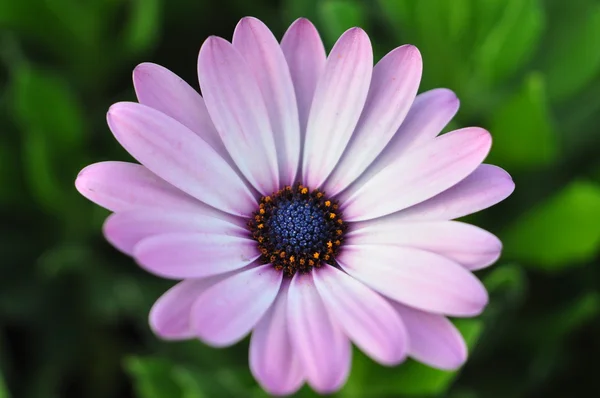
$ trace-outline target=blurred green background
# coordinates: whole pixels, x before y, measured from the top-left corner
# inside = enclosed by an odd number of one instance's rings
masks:
[[[411,43],[419,46],[425,62],[421,91],[436,87],[451,87],[461,99],[462,106],[451,128],[477,124],[491,130],[495,142],[488,161],[501,165],[513,175],[518,189],[507,201],[468,220],[499,235],[505,243],[504,257],[493,267],[479,274],[491,293],[491,304],[482,317],[457,323],[471,345],[472,356],[459,373],[436,371],[410,361],[397,368],[383,368],[356,352],[350,380],[337,397],[563,398],[600,396],[598,380],[600,341],[600,1],[594,0],[329,0],[0,0],[0,398],[117,398],[265,397],[247,370],[247,341],[227,349],[211,349],[197,342],[163,343],[152,336],[146,323],[149,306],[171,283],[148,275],[102,240],[100,228],[107,213],[77,194],[72,184],[80,168],[95,161],[129,158],[112,137],[105,123],[105,112],[112,102],[134,99],[130,73],[138,62],[151,61],[164,65],[197,87],[196,60],[201,43],[210,33],[230,38],[238,18],[252,14],[267,23],[279,38],[294,19],[305,15],[317,25],[328,48],[344,29],[358,24],[370,34],[378,58],[399,44]],[[297,396],[315,396],[306,387]]]

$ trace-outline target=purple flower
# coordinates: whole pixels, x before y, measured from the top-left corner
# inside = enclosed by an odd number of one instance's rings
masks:
[[[503,169],[482,163],[491,147],[490,133],[478,127],[465,128],[437,136],[458,110],[458,98],[448,89],[435,89],[416,96],[422,69],[420,52],[410,44],[396,48],[374,66],[370,38],[358,27],[342,34],[328,57],[314,25],[305,19],[296,20],[279,43],[262,21],[244,17],[236,28],[232,44],[218,37],[207,38],[199,53],[198,72],[203,98],[183,80],[161,66],[145,63],[135,69],[133,79],[139,103],[117,103],[108,110],[108,123],[117,140],[141,165],[122,162],[103,162],[88,166],[77,176],[76,187],[88,199],[114,212],[105,223],[105,238],[153,274],[181,281],[157,300],[150,313],[150,326],[159,337],[172,340],[197,338],[215,347],[235,344],[251,332],[250,369],[263,388],[273,394],[293,394],[305,381],[322,394],[340,389],[349,375],[352,342],[377,362],[387,365],[399,364],[408,356],[439,369],[457,369],[468,356],[463,338],[446,316],[466,317],[480,314],[489,300],[485,288],[471,272],[493,264],[500,256],[501,242],[491,234],[475,226],[450,220],[487,208],[509,196],[515,185]]]

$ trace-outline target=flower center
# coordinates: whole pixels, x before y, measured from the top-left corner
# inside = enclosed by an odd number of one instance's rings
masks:
[[[312,191],[299,183],[294,186],[288,186],[270,196],[262,197],[257,211],[253,213],[253,218],[249,220],[248,225],[254,239],[258,242],[258,246],[261,253],[261,261],[272,264],[276,269],[281,270],[290,277],[297,272],[307,272],[319,267],[324,263],[335,264],[335,257],[342,242],[344,233],[347,227],[346,223],[342,220],[337,201],[328,199],[322,192],[316,189]]]

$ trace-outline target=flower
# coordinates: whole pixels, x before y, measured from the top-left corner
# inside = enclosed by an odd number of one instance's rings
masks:
[[[256,18],[243,18],[237,26],[231,43],[215,36],[207,39],[199,52],[198,71],[202,97],[184,81],[163,67],[145,62],[132,73],[139,103],[117,103],[108,110],[107,122],[117,140],[141,165],[122,162],[102,162],[85,167],[76,179],[76,188],[88,199],[114,212],[103,227],[107,240],[156,276],[182,280],[157,300],[150,312],[151,329],[167,341],[196,338],[216,347],[232,345],[251,333],[249,358],[251,371],[264,389],[273,394],[292,394],[305,382],[321,394],[338,390],[349,376],[352,342],[381,365],[397,365],[410,356],[435,368],[455,369],[465,362],[467,352],[463,338],[446,316],[468,317],[481,313],[488,300],[486,289],[471,272],[494,263],[500,255],[501,241],[481,228],[451,220],[484,209],[508,197],[515,185],[503,169],[482,163],[492,145],[489,132],[472,126],[437,136],[458,110],[458,98],[448,89],[435,89],[416,96],[422,69],[421,55],[413,45],[396,47],[374,66],[370,38],[359,27],[348,30],[339,39],[327,57],[316,28],[305,18],[293,23],[279,44],[268,28]]]

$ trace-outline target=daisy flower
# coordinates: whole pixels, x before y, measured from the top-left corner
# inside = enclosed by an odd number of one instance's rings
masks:
[[[134,69],[133,80],[139,103],[121,102],[110,107],[106,120],[116,139],[140,164],[112,161],[93,164],[80,171],[75,186],[83,196],[113,212],[103,227],[107,240],[154,275],[180,281],[160,297],[150,311],[150,326],[157,336],[169,340],[198,339],[217,348],[232,345],[251,333],[249,359],[251,372],[267,392],[280,395],[293,393],[306,382],[319,393],[335,392],[346,382],[351,364],[351,342],[380,364],[395,365],[410,357],[441,370],[461,367],[468,356],[464,341],[447,316],[468,317],[480,314],[489,300],[485,288],[472,272],[492,264],[500,256],[501,242],[491,234],[475,226],[451,220],[484,209],[508,197],[515,185],[503,169],[482,163],[491,147],[490,133],[476,126],[438,135],[458,110],[459,101],[449,89],[435,89],[416,96],[422,71],[421,53],[412,45],[395,48],[375,65],[368,35],[358,27],[344,32],[327,56],[317,30],[307,19],[299,19],[290,26],[280,43],[261,21],[244,17],[236,27],[232,42],[210,36],[200,48],[198,74],[202,95],[169,70],[147,62]]]

